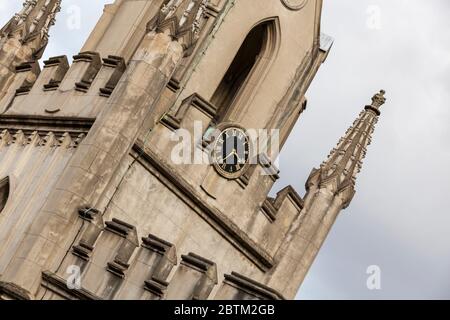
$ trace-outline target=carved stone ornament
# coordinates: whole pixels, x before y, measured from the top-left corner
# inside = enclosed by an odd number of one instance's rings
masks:
[[[152,31],[166,32],[168,30],[169,34],[175,39],[179,39],[182,44],[185,51],[185,55],[191,54],[192,49],[200,36],[200,32],[204,26],[207,6],[210,0],[165,0],[159,12],[147,25],[147,32]]]
[[[306,4],[308,0],[281,0],[282,2],[288,9],[297,11],[298,10],[302,9]]]

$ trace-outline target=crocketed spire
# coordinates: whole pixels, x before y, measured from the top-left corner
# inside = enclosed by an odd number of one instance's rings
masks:
[[[362,162],[366,155],[367,147],[371,142],[371,138],[380,113],[380,108],[386,101],[384,95],[386,91],[382,90],[373,96],[371,105],[366,106],[359,116],[341,139],[338,144],[331,152],[327,160],[323,162],[319,169],[313,170],[307,182],[307,186],[316,185],[320,188],[327,188],[337,194],[342,192],[347,207],[355,192],[355,188],[356,178],[362,167]]]
[[[0,47],[9,38],[15,38],[19,40],[22,45],[26,45],[30,47],[32,51],[32,55],[31,59],[39,59],[42,55],[48,43],[49,31],[51,26],[55,24],[55,20],[56,14],[61,10],[61,0],[26,0],[23,4],[22,10],[16,14],[11,19],[0,31]]]
[[[202,27],[202,17],[206,12],[206,8],[210,0],[166,0],[162,6],[159,13],[147,24],[147,31],[168,32],[174,39],[179,39],[185,50],[187,55],[190,53],[190,49],[194,46],[199,37],[199,33]]]

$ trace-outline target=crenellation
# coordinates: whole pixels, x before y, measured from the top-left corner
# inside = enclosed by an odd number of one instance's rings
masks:
[[[113,274],[121,278],[125,278],[125,273],[130,266],[130,260],[135,250],[139,247],[139,243],[136,229],[135,227],[120,220],[114,218],[111,222],[105,222],[106,226],[105,230],[110,231],[124,238],[121,242],[120,246],[118,247],[116,257],[115,255],[114,260],[107,263],[107,270]]]
[[[273,206],[278,210],[280,209],[282,205],[285,201],[289,200],[294,204],[296,205],[298,210],[300,211],[303,209],[304,205],[304,201],[302,198],[296,191],[292,186],[288,186],[283,189],[277,193],[276,197],[273,201]]]
[[[128,291],[131,283],[136,286],[140,286],[139,296],[133,297],[136,298],[159,299],[163,299],[168,285],[169,277],[177,263],[177,258],[176,249],[174,245],[149,233],[148,237],[143,237],[141,246],[138,251],[130,268],[128,280],[123,286],[119,295],[125,297],[130,298]]]
[[[56,56],[58,57],[53,57],[43,62],[44,64],[44,71],[42,75],[42,86],[44,91],[50,91],[57,90],[65,76],[70,67],[66,56]]]
[[[80,81],[75,83],[75,90],[86,93],[89,89],[94,79],[97,75],[102,65],[100,55],[95,52],[83,52],[73,57],[73,63],[72,67],[75,68],[75,64],[86,64],[85,69]]]
[[[186,255],[182,255],[182,260],[178,268],[167,289],[166,299],[173,300],[183,299],[192,300],[203,300],[208,299],[211,292],[218,283],[217,272],[217,268],[215,263],[211,261],[193,253],[190,253]]]
[[[150,233],[147,237],[142,237],[142,247],[147,249],[157,254],[159,258],[155,264],[151,274],[152,279],[158,279],[162,281],[167,280],[173,268],[173,267],[177,265],[177,256],[176,249],[175,245],[157,237]]]
[[[25,62],[21,64],[16,67],[16,76],[15,82],[20,83],[20,86],[17,86],[12,83],[11,87],[16,88],[16,95],[27,93],[30,91],[37,78],[40,74],[41,70],[39,64],[35,61],[31,61],[29,62]]]
[[[15,74],[8,88],[0,98],[0,114],[4,113],[10,109],[13,102],[16,96],[24,95],[29,93],[36,80],[40,73],[40,68],[38,63],[34,61],[30,62],[25,62],[19,65],[15,69]]]
[[[103,59],[103,68],[113,68],[114,71],[110,74],[110,76],[105,85],[99,89],[100,93],[99,94],[104,97],[108,97],[111,95],[118,83],[126,69],[126,64],[124,58],[111,55]]]
[[[89,88],[101,65],[101,61],[99,55],[93,52],[83,52],[73,56],[73,62],[62,80],[60,85],[58,89],[59,93],[65,94],[72,91],[79,91],[85,94]]]
[[[45,116],[72,117],[95,117],[107,102],[102,98],[110,96],[126,69],[125,61],[121,57],[110,56],[102,62],[98,53],[86,52],[74,56],[74,63],[70,66],[66,56],[53,57],[43,62],[44,67],[41,73],[37,62],[25,63],[17,67],[17,72],[8,90],[0,101],[0,108],[5,114],[18,115],[25,114]]]
[[[80,218],[87,222],[87,226],[84,226],[80,239],[77,245],[74,245],[72,249],[72,253],[77,256],[81,259],[85,261],[89,261],[96,242],[104,228],[103,218],[100,212],[94,208],[82,208],[78,211]]]
[[[277,262],[276,256],[286,238],[289,234],[292,223],[299,217],[304,206],[303,200],[290,185],[277,193],[276,198],[267,197],[260,206],[245,230],[249,233],[256,242],[263,246],[275,261],[274,265],[276,266]]]

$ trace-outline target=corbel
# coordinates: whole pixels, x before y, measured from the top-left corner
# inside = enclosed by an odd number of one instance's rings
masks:
[[[167,280],[172,270],[177,263],[176,249],[174,245],[151,234],[146,237],[142,238],[142,247],[160,256],[154,269],[148,280],[145,280],[144,289],[160,297],[163,297],[167,288],[168,284]]]
[[[100,96],[109,97],[112,93],[122,76],[126,69],[126,64],[124,58],[116,56],[109,55],[108,57],[103,59],[103,66],[107,67],[114,68],[114,70],[110,78],[104,87],[100,88]]]
[[[23,95],[29,93],[36,80],[40,73],[40,67],[37,61],[29,61],[31,62],[26,62],[19,65],[15,68],[16,72],[16,74],[22,73],[26,73],[23,78],[24,78],[23,82],[21,84],[16,90],[15,94],[16,96]]]

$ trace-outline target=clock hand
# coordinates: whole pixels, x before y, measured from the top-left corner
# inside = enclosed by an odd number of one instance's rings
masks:
[[[238,163],[242,163],[242,160],[238,153],[237,154],[236,150],[234,150],[234,155],[236,156],[237,160]]]
[[[233,150],[228,156],[223,159],[223,161],[225,161],[232,156],[236,154],[236,152],[233,148]]]

